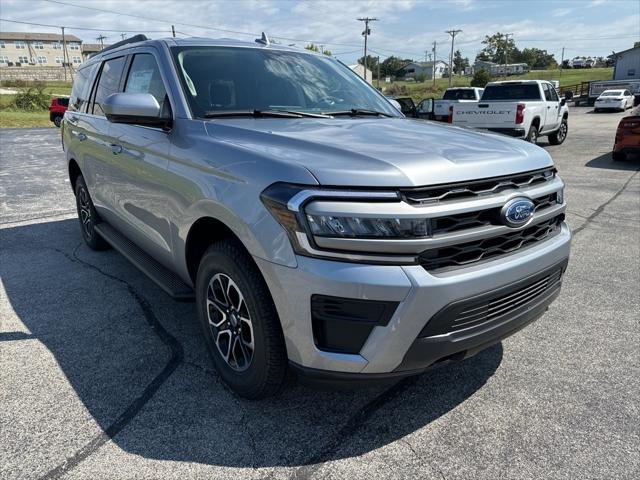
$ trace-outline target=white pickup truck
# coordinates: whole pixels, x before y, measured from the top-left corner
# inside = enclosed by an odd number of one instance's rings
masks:
[[[484,89],[473,87],[456,87],[454,88],[449,88],[445,91],[442,100],[435,100],[433,116],[435,120],[444,121],[448,121],[451,106],[455,103],[477,103],[482,96]]]
[[[453,105],[452,123],[456,125],[488,130],[524,139],[535,144],[540,136],[548,136],[549,142],[554,145],[562,144],[568,134],[568,109],[565,99],[560,99],[554,87],[550,82],[541,80],[513,81],[492,82],[486,85],[480,103],[458,103]]]

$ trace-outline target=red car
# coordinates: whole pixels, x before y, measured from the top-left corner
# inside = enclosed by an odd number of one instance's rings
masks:
[[[617,130],[612,155],[613,160],[620,161],[626,159],[629,154],[640,154],[640,104],[631,111],[630,115],[625,117],[620,120]]]
[[[49,108],[50,116],[50,120],[54,123],[56,127],[60,127],[64,114],[68,108],[69,100],[68,98],[52,98],[50,107]]]

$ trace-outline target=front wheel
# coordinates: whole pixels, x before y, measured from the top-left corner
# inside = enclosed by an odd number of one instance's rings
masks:
[[[567,136],[568,130],[568,123],[566,119],[563,119],[558,130],[548,136],[549,142],[552,145],[559,145],[563,143]]]
[[[531,143],[536,144],[537,144],[538,136],[538,129],[535,125],[531,125],[531,126],[527,135],[525,138],[525,140]]]
[[[240,396],[251,399],[264,398],[278,393],[285,381],[287,370],[287,358],[283,334],[274,304],[264,280],[250,256],[237,241],[224,240],[215,243],[207,250],[201,260],[196,279],[196,295],[199,318],[209,353],[215,367],[224,382]]]

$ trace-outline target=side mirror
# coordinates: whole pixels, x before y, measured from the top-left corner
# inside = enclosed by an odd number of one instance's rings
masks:
[[[138,124],[142,125],[166,127],[170,119],[161,117],[161,108],[158,102],[153,95],[146,93],[115,93],[108,96],[103,103],[102,107],[108,120],[113,123]]]
[[[394,99],[388,99],[390,98],[386,99],[399,111],[403,110],[402,109],[401,105],[398,101]]]
[[[563,98],[562,100],[561,98],[560,105],[561,106],[567,105],[566,104],[567,101],[566,98]]]

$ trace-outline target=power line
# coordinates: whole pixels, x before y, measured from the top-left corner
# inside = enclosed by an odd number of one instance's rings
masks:
[[[136,33],[168,33],[171,31],[169,30],[116,30],[100,28],[76,27],[66,26],[64,27],[69,30],[92,31],[103,32]],[[55,25],[38,23],[5,19],[0,17],[0,22],[5,22],[28,25],[35,26],[39,26],[53,28],[58,29],[62,27],[59,25]]]

